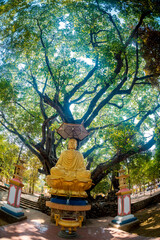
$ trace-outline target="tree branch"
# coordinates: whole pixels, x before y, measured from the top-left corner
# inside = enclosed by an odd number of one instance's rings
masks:
[[[102,145],[95,144],[95,145],[84,153],[83,154],[84,158],[88,157],[93,151],[99,148],[103,148],[104,147],[103,143]]]
[[[44,119],[45,120],[49,119],[48,118],[46,113],[45,110],[43,102],[43,98],[41,96],[40,98],[40,107],[42,115]]]
[[[142,13],[142,14],[138,23],[134,29],[133,30],[126,42],[125,45],[125,47],[127,47],[135,36],[136,35],[139,28],[142,24],[143,21],[145,17],[151,13],[151,11],[149,11]]]
[[[87,163],[86,170],[90,170],[92,162],[93,162],[93,156],[91,156],[87,158]]]
[[[141,119],[136,126],[136,130],[137,128],[139,130],[142,124],[145,120],[145,118],[146,120],[148,116],[152,114],[159,108],[160,108],[160,104],[158,104],[153,110],[149,110]]]
[[[32,153],[38,157],[42,164],[45,170],[45,172],[49,174],[50,170],[50,162],[46,160],[50,160],[46,158],[48,156],[44,153],[40,154],[39,152],[39,148],[34,143],[30,142],[21,135],[14,126],[14,125],[9,122],[8,122],[3,113],[1,113],[2,118],[3,118],[6,123],[5,125],[2,121],[0,121],[0,122],[8,131],[18,136],[19,138],[24,144]],[[7,127],[10,126],[11,128]],[[7,123],[8,126],[6,126]],[[44,156],[46,157],[43,157]]]
[[[144,80],[155,76],[152,74],[151,75],[147,75],[139,78],[137,76],[136,81],[140,80]]]
[[[104,129],[108,127],[116,127],[122,124],[123,123],[135,118],[136,117],[141,113],[137,113],[137,114],[131,117],[116,124],[112,124],[111,122],[111,124],[107,124],[103,126],[94,128],[87,129],[88,132],[90,132],[98,130]]]
[[[143,152],[148,150],[155,144],[155,140],[154,135],[149,141],[142,146],[140,146],[136,149],[132,149],[127,152],[122,154],[119,152],[106,162],[104,163],[99,164],[96,168],[92,173],[91,175],[93,183],[96,185],[98,183],[112,170],[112,166],[123,161],[129,157],[133,156],[135,154]],[[94,187],[94,185],[93,185],[90,190],[92,190]]]
[[[88,108],[88,109],[84,115],[81,120],[81,122],[86,120],[88,117],[92,112],[98,101],[102,96],[110,85],[108,84],[107,84],[102,88],[101,88],[97,94],[95,96],[90,103],[89,107]],[[85,123],[85,127],[87,126]]]
[[[48,78],[47,76],[46,78],[42,92],[42,94],[44,94],[47,84]]]
[[[64,122],[72,122],[74,121],[70,111],[68,112],[71,114],[64,114],[66,113],[67,105],[66,107],[65,105],[66,109],[61,105],[57,99],[58,98],[54,98],[52,101],[50,98],[47,94],[43,95],[38,89],[37,82],[36,84],[36,79],[33,75],[31,71],[31,76],[33,80],[33,82],[32,84],[29,80],[28,82],[31,84],[38,94],[40,98],[40,102],[41,112],[45,120],[48,118],[45,112],[44,105],[43,107],[43,101],[46,103],[47,104],[53,108],[57,111]],[[42,98],[44,100],[42,101]]]
[[[138,43],[136,38],[136,69],[134,77],[135,81],[136,81],[137,76],[139,67],[139,58],[138,47]],[[136,33],[137,36],[135,37],[138,38],[138,30]]]
[[[107,12],[100,8],[98,1],[99,0],[96,0],[96,1],[99,11],[103,13],[103,14],[107,14],[109,18],[109,19],[115,28],[119,37],[120,40],[123,45],[123,40],[120,32],[116,24],[113,19],[111,14],[107,13]]]
[[[93,98],[89,97],[87,98],[85,98],[85,99],[78,102],[74,102],[74,104],[79,104],[83,103],[87,101],[89,101]]]
[[[55,120],[58,115],[59,114],[56,114],[48,118],[43,122],[42,129],[42,141],[39,143],[38,143],[36,147],[40,146],[43,147],[46,141],[46,125],[47,125],[49,121],[54,120]]]
[[[4,128],[6,129],[10,132],[14,134],[15,134],[15,131],[14,131],[8,127],[1,121],[0,122],[2,125],[2,126],[6,127]]]
[[[113,97],[113,96],[117,94],[119,90],[123,85],[126,82],[127,78],[126,74],[125,72],[123,80],[119,83],[115,89],[109,94],[108,95],[104,100],[102,100],[92,113],[88,119],[84,124],[85,127],[88,127],[96,116],[97,116],[99,112]],[[91,112],[89,109],[87,112],[91,113]],[[109,87],[109,86],[110,85],[106,86]],[[92,105],[95,106],[95,104]],[[96,102],[97,104],[97,101]],[[92,109],[93,111],[93,108]]]
[[[66,115],[65,117],[65,112],[62,105],[58,102],[57,103],[54,99],[53,102],[49,97],[49,96],[45,94],[44,96],[43,94],[43,99],[45,103],[52,107],[57,111],[64,122],[68,122],[68,119]]]
[[[151,85],[151,83],[149,82],[140,82],[138,83],[133,84],[135,85]]]
[[[122,109],[124,105],[123,98],[122,100],[122,105],[120,106],[114,103],[108,102],[108,105],[111,105],[116,107],[120,109]]]
[[[39,28],[40,32],[40,39],[42,46],[44,50],[45,56],[45,61],[49,72],[55,86],[56,90],[55,98],[58,100],[59,88],[59,86],[58,86],[52,71],[50,65],[49,59],[47,53],[47,49],[43,40],[42,34],[43,36],[43,32],[42,30],[38,19],[36,19],[38,28]]]
[[[42,93],[38,90],[38,87],[36,79],[33,75],[31,70],[30,68],[31,76],[33,81],[33,85],[30,81],[30,83],[38,94],[40,98],[40,107],[42,115],[45,120],[47,119],[47,115],[45,111],[45,109],[43,103],[43,94],[45,90],[47,82],[47,78],[48,79],[47,77],[43,88]]]
[[[77,99],[70,101],[70,105],[73,104],[74,104],[83,98],[84,96],[88,94],[92,94],[95,93],[99,85],[98,83],[94,88],[94,90],[92,91],[87,91],[87,90],[82,93]]]
[[[3,113],[2,115],[1,115],[4,120],[7,124],[8,126],[6,126],[1,120],[0,122],[8,131],[18,136],[21,140],[31,151],[33,153],[37,156],[40,157],[39,153],[35,150],[23,136],[15,129],[14,125],[8,122]],[[10,126],[12,128],[7,127]]]
[[[65,102],[68,102],[71,97],[76,93],[78,89],[84,85],[88,80],[89,79],[91,78],[98,67],[98,58],[97,56],[95,65],[94,67],[87,75],[82,81],[75,85],[73,89],[71,91],[67,93],[64,99]]]
[[[26,111],[26,112],[34,118],[36,117],[31,113],[24,107],[19,103],[18,102],[14,102]]]

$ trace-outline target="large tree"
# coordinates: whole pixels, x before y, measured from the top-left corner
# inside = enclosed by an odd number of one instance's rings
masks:
[[[5,0],[0,2],[0,23],[1,31],[0,48],[1,52],[0,67],[0,109],[1,125],[10,132],[21,140],[41,161],[45,174],[49,174],[50,170],[56,163],[64,142],[57,134],[56,130],[62,122],[71,123],[82,123],[89,132],[89,136],[78,144],[88,162],[87,168],[91,169],[94,186],[102,180],[111,170],[114,165],[137,153],[149,150],[155,143],[154,131],[156,127],[160,106],[158,84],[160,71],[157,62],[160,56],[159,45],[159,32],[158,5],[153,1],[147,1],[140,2],[135,0],[131,1],[103,1],[99,0],[79,1],[58,1]],[[150,138],[145,132],[152,129]]]

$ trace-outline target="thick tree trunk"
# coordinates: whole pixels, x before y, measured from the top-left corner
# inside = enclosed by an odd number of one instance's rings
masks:
[[[32,186],[32,190],[31,194],[33,195],[34,194],[34,190],[35,184],[33,180]]]
[[[114,190],[118,190],[119,188],[119,183],[118,179],[115,178],[118,177],[118,171],[117,174],[114,170],[112,173],[112,180],[111,178],[113,188]]]

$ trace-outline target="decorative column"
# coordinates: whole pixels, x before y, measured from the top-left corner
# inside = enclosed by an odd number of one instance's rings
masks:
[[[22,182],[22,175],[24,168],[23,163],[25,162],[22,160],[20,160],[19,163],[15,164],[15,172],[13,176],[13,179],[10,180],[10,184],[7,201],[7,202],[8,203],[1,207],[1,211],[2,210],[8,214],[13,216],[18,219],[17,220],[21,218],[24,219],[24,214],[21,208],[20,207],[20,201],[22,189],[23,185],[24,186]]]
[[[127,230],[133,226],[133,225],[137,225],[139,222],[139,220],[132,214],[131,213],[131,196],[132,190],[127,189],[126,178],[130,177],[129,176],[124,174],[125,170],[121,167],[121,168],[119,171],[119,177],[115,177],[118,179],[119,179],[119,187],[120,189],[116,194],[118,198],[118,215],[111,221],[111,225],[117,228],[119,228],[123,230]]]

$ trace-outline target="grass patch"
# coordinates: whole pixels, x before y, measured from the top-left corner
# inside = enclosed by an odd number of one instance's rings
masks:
[[[140,224],[138,228],[132,229],[128,232],[133,233],[134,233],[138,235],[149,237],[159,237],[160,235],[160,203],[158,203],[158,204],[150,206],[150,207],[143,209],[135,213],[134,216],[135,216],[140,220]]]

